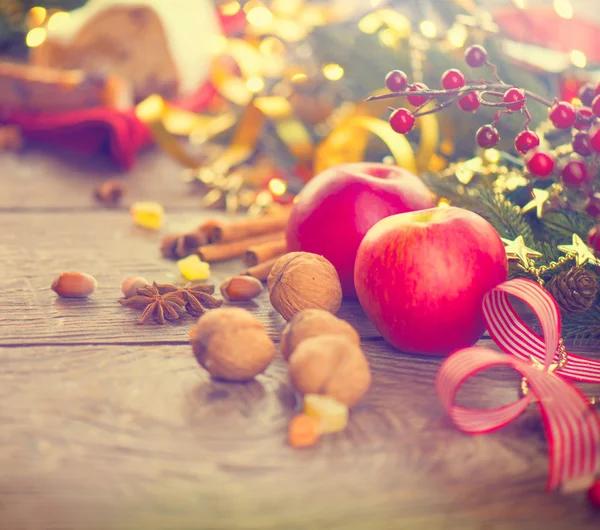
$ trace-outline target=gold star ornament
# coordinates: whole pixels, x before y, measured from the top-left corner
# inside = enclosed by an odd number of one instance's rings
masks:
[[[600,260],[595,255],[592,249],[591,250],[577,234],[573,234],[572,239],[572,245],[557,245],[559,250],[567,254],[574,254],[577,266],[581,266],[587,264],[600,265]]]
[[[542,218],[544,211],[544,207],[546,203],[550,197],[550,193],[548,190],[534,189],[532,191],[534,198],[529,202],[522,208],[522,213],[525,213],[531,210],[536,209],[536,214],[537,218]]]
[[[520,261],[520,264],[527,268],[530,263],[530,257],[542,257],[541,253],[526,246],[524,240],[523,236],[518,236],[516,239],[512,240],[501,238],[506,245],[505,249],[509,259],[516,259]]]

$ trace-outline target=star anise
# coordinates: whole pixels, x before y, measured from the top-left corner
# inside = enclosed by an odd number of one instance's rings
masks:
[[[212,296],[215,289],[214,285],[202,284],[193,285],[190,283],[180,290],[181,293],[185,302],[185,308],[188,313],[194,317],[198,317],[205,313],[206,310],[220,307],[223,301]]]
[[[123,306],[136,309],[144,309],[138,323],[143,324],[152,317],[158,323],[165,324],[167,320],[176,320],[180,318],[185,302],[182,293],[177,287],[166,284],[157,284],[155,281],[152,286],[147,286],[137,289],[137,295],[130,298],[119,301]]]

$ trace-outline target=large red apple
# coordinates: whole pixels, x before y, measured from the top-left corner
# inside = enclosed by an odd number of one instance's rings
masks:
[[[390,215],[433,207],[435,203],[433,195],[420,179],[405,169],[380,163],[348,163],[329,168],[313,178],[297,196],[287,228],[288,251],[304,251],[322,255],[333,264],[339,275],[344,296],[357,297],[354,285],[354,266],[357,249],[365,234],[375,223]]]
[[[485,328],[482,311],[482,301],[485,294],[494,287],[507,279],[507,257],[503,243],[492,225],[475,213],[455,207],[437,208],[391,216],[377,223],[365,236],[358,250],[355,269],[355,283],[359,300],[368,317],[386,340],[401,351],[420,354],[445,355],[456,349],[472,345],[480,338]]]

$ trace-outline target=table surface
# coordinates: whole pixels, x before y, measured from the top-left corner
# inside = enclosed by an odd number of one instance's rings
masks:
[[[546,494],[547,447],[537,410],[533,408],[507,427],[493,434],[470,437],[459,432],[444,413],[433,387],[441,359],[400,354],[386,345],[357,304],[345,302],[339,315],[358,328],[373,371],[373,387],[352,413],[347,431],[323,438],[313,449],[294,450],[286,444],[287,425],[297,403],[279,356],[267,371],[249,384],[213,382],[195,361],[187,341],[194,320],[190,317],[172,325],[136,325],[138,313],[118,305],[122,279],[135,274],[160,282],[178,281],[177,265],[160,257],[159,242],[163,233],[191,229],[203,219],[224,213],[200,210],[200,195],[179,180],[179,167],[157,152],[146,152],[130,175],[120,175],[103,160],[81,160],[37,147],[20,154],[0,154],[0,466],[0,528],[10,530],[85,529],[334,529],[479,530],[600,528],[600,514],[589,507],[583,495]],[[483,408],[506,404],[518,398],[518,375],[500,370],[478,375],[463,390],[464,403]],[[66,270],[84,271],[96,276],[100,287],[89,300],[59,300],[50,288],[53,277]],[[167,210],[167,224],[160,234],[132,226],[127,205],[134,200],[160,200]],[[107,177],[122,177],[129,189],[122,207],[111,209],[95,204],[91,191]],[[285,323],[263,296],[247,307],[259,316],[276,342]],[[212,266],[215,285],[242,268],[238,261]],[[570,348],[598,358],[598,349]]]

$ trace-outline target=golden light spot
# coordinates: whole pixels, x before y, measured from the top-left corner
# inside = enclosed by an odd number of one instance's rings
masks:
[[[36,47],[41,45],[45,41],[46,37],[46,30],[41,27],[31,29],[26,36],[26,45],[29,47]]]
[[[466,41],[468,36],[468,32],[465,26],[461,24],[455,24],[448,30],[447,35],[448,40],[451,45],[457,48],[462,48]]]
[[[339,64],[331,63],[323,66],[323,73],[326,78],[331,81],[336,81],[340,79],[344,76],[344,70]]]
[[[447,198],[441,198],[438,202],[437,206],[441,208],[445,208],[449,207],[451,203],[450,202]]]
[[[396,32],[390,28],[385,28],[380,30],[378,34],[378,39],[382,45],[391,48],[395,48],[398,42],[398,37]]]
[[[570,0],[554,0],[553,4],[555,12],[562,18],[567,19],[571,19],[573,16],[573,8]]]
[[[220,6],[220,9],[223,14],[223,15],[230,16],[234,15],[240,11],[241,7],[238,1],[230,1]]]
[[[381,26],[381,21],[376,13],[370,13],[361,19],[358,23],[358,27],[361,32],[368,34],[374,34]]]
[[[513,2],[517,8],[524,9],[526,6],[526,1],[524,0],[513,0]]]
[[[50,16],[48,20],[47,25],[48,29],[52,30],[57,29],[64,25],[70,17],[69,13],[61,11],[59,11]]]
[[[425,37],[433,39],[437,36],[437,29],[435,25],[432,21],[428,20],[424,20],[420,22],[419,28],[421,32]]]
[[[262,78],[258,77],[249,77],[246,82],[246,87],[247,87],[249,91],[256,93],[261,91],[264,87],[264,82]]]
[[[263,6],[257,6],[250,9],[247,14],[247,19],[249,23],[255,26],[262,27],[267,26],[273,21],[273,16],[270,10]]]
[[[283,42],[277,38],[273,37],[267,37],[260,43],[259,48],[260,52],[266,55],[276,55],[283,56],[285,53],[285,46]]]
[[[484,157],[487,162],[494,164],[498,163],[500,160],[501,156],[499,151],[495,149],[487,149],[484,153]]]
[[[285,194],[287,190],[287,186],[285,182],[281,179],[277,178],[274,178],[269,181],[269,186],[268,184],[269,189],[273,195],[277,196],[281,196]]]
[[[27,19],[28,17],[28,23],[30,28],[37,27],[43,23],[47,16],[47,12],[46,8],[37,6],[31,8],[28,12]]]
[[[585,68],[587,64],[587,58],[583,51],[577,50],[572,50],[570,54],[570,58],[573,65],[580,68]]]
[[[305,82],[308,78],[307,74],[301,72],[297,73],[296,73],[291,76],[290,81],[294,83],[300,83]]]
[[[209,48],[210,52],[214,55],[219,55],[225,52],[228,46],[228,39],[223,35],[214,35],[210,37]]]

